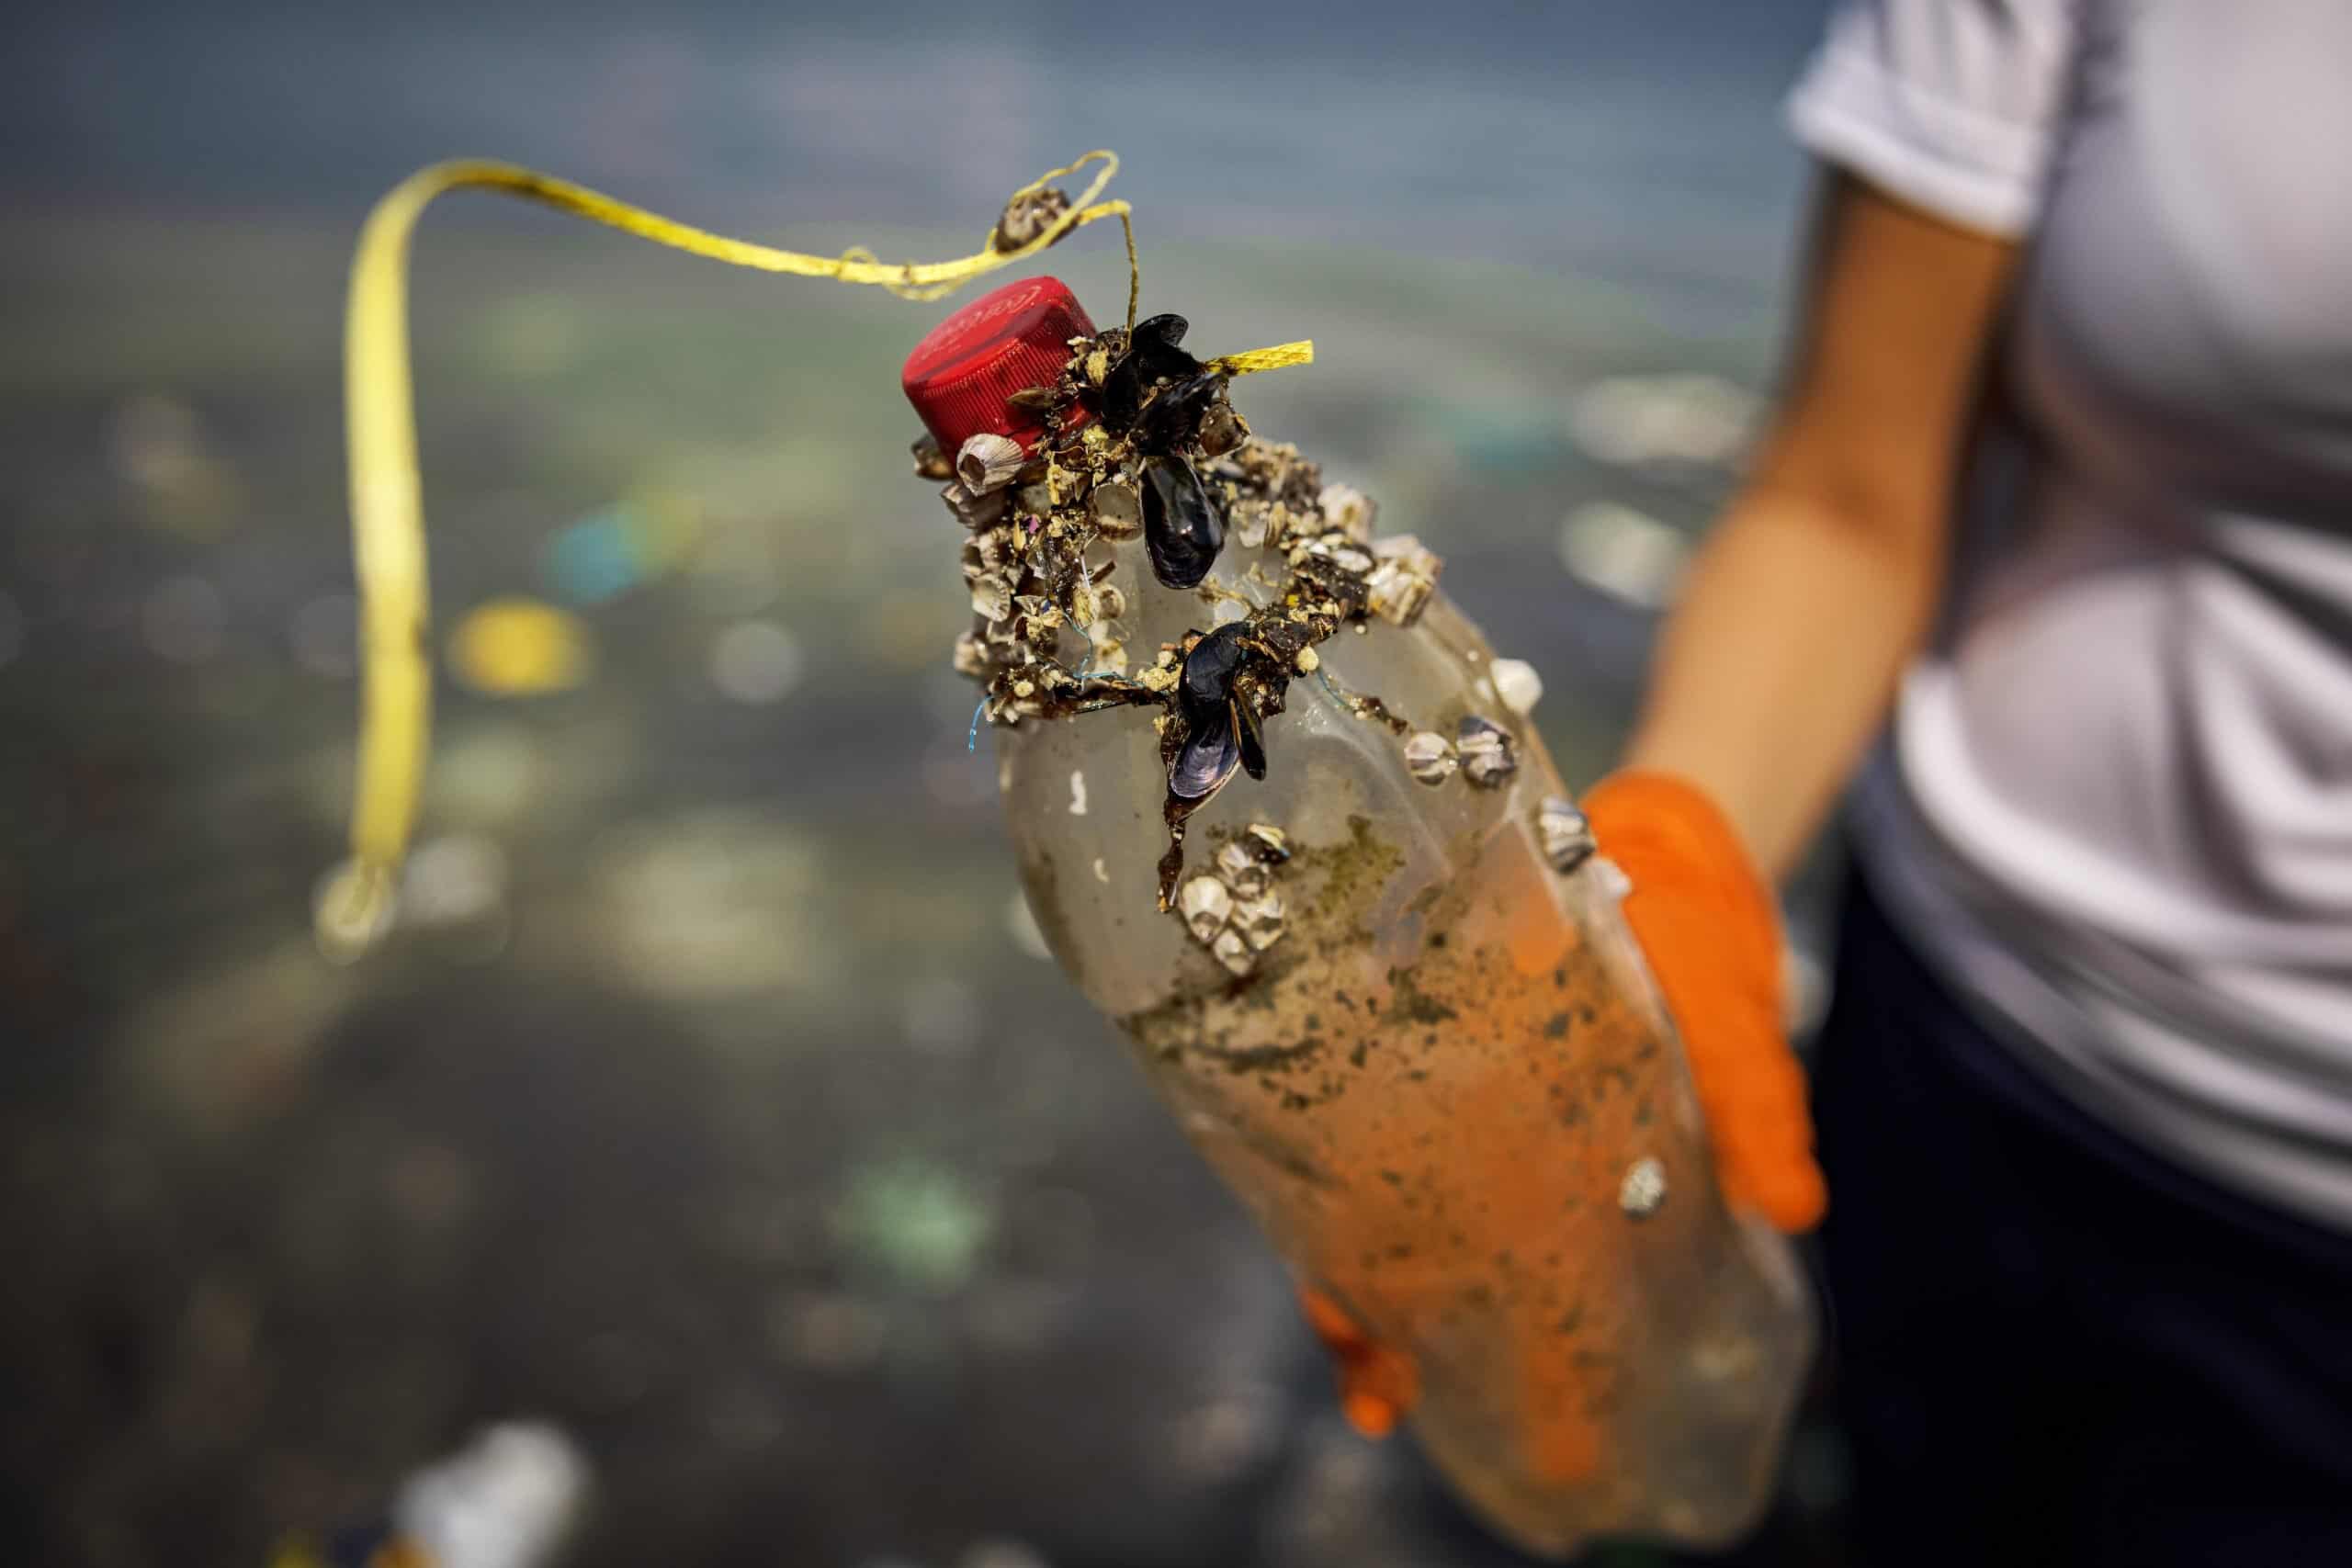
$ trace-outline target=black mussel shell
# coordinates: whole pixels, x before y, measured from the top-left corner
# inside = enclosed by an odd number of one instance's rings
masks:
[[[1126,434],[1153,388],[1161,380],[1185,380],[1201,374],[1201,362],[1177,346],[1189,326],[1182,316],[1164,314],[1139,321],[1131,335],[1129,351],[1108,374],[1101,395],[1100,411],[1106,427],[1114,435]]]
[[[1231,704],[1234,727],[1238,739],[1241,765],[1253,780],[1262,781],[1266,776],[1267,765],[1259,716],[1248,699],[1238,697]]]
[[[1204,372],[1168,385],[1141,412],[1135,423],[1136,448],[1148,454],[1173,454],[1197,439],[1202,421],[1216,400],[1224,386],[1224,378],[1214,372]]]
[[[1227,706],[1217,709],[1206,724],[1195,723],[1170,768],[1168,786],[1170,794],[1182,801],[1202,802],[1224,785],[1242,762],[1242,749]]]
[[[1216,559],[1225,537],[1224,519],[1190,463],[1179,457],[1148,457],[1143,465],[1142,506],[1146,546],[1158,581],[1172,589],[1192,589],[1205,578]]]
[[[1100,396],[1100,411],[1105,428],[1114,435],[1125,435],[1132,427],[1150,384],[1144,376],[1144,363],[1131,353],[1114,367],[1106,378]]]
[[[1173,313],[1162,313],[1146,319],[1136,323],[1131,335],[1131,343],[1138,344],[1148,342],[1172,348],[1180,344],[1190,328],[1187,319]]]
[[[1184,659],[1178,694],[1187,717],[1196,727],[1224,714],[1231,701],[1233,682],[1246,659],[1247,650],[1240,640],[1243,622],[1229,622],[1201,637]]]

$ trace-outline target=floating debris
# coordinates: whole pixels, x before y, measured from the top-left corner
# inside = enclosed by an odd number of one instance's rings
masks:
[[[1456,746],[1464,773],[1474,784],[1486,788],[1500,787],[1516,771],[1518,763],[1510,732],[1481,716],[1464,716],[1459,726]]]
[[[1586,816],[1569,801],[1557,797],[1547,797],[1540,806],[1537,820],[1538,834],[1544,857],[1555,872],[1565,874],[1575,871],[1592,856],[1598,845]]]
[[[587,624],[560,608],[528,599],[508,597],[484,602],[461,617],[451,633],[449,653],[452,668],[469,686],[486,694],[500,696],[531,695],[571,689],[586,680],[593,664],[592,638]]]
[[[1654,1156],[1645,1156],[1635,1161],[1627,1170],[1621,1184],[1619,1202],[1623,1211],[1635,1218],[1645,1218],[1657,1211],[1667,1197],[1667,1178],[1663,1163]]]
[[[1405,761],[1413,777],[1424,784],[1439,785],[1453,777],[1459,764],[1454,746],[1440,734],[1422,730],[1409,737],[1404,749]]]

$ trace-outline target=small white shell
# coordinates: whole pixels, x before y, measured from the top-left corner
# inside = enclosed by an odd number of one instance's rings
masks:
[[[1261,897],[1239,903],[1235,907],[1231,930],[1240,932],[1252,950],[1262,951],[1271,946],[1284,934],[1286,908],[1279,893],[1270,890]]]
[[[1335,484],[1324,486],[1318,502],[1326,522],[1359,542],[1369,540],[1377,516],[1376,504],[1367,496],[1351,486]]]
[[[1212,953],[1227,969],[1237,976],[1248,975],[1254,966],[1254,957],[1248,943],[1238,931],[1228,929],[1217,934],[1212,945]]]
[[[1236,895],[1244,899],[1254,898],[1263,893],[1270,885],[1270,872],[1251,850],[1238,840],[1226,844],[1216,857],[1216,870],[1227,887]]]
[[[1413,777],[1422,784],[1434,786],[1444,783],[1453,775],[1459,763],[1453,746],[1441,735],[1423,730],[1409,737],[1404,748],[1405,761]]]
[[[977,531],[987,528],[1002,518],[1005,511],[1006,497],[1001,491],[983,495],[969,491],[959,480],[948,483],[940,491],[943,502],[962,526]]]
[[[1539,839],[1548,863],[1555,872],[1565,874],[1578,869],[1595,852],[1598,846],[1588,818],[1572,802],[1557,797],[1548,797],[1540,805],[1537,820]]]
[[[1010,586],[1000,575],[985,574],[975,580],[971,586],[971,604],[974,611],[991,622],[1003,622],[1012,613],[1013,596]]]
[[[1280,829],[1265,823],[1252,823],[1246,831],[1252,846],[1261,858],[1275,864],[1290,860],[1292,853],[1286,834]]]
[[[958,451],[956,467],[958,478],[967,491],[975,496],[991,493],[1008,484],[1027,459],[1022,445],[1005,434],[984,432],[968,437]]]
[[[1657,1212],[1667,1197],[1667,1176],[1662,1163],[1654,1156],[1645,1156],[1629,1167],[1622,1181],[1619,1200],[1621,1208],[1634,1218],[1644,1218]]]
[[[1095,486],[1089,497],[1090,516],[1103,535],[1114,539],[1130,538],[1139,533],[1142,527],[1140,501],[1135,486],[1121,480],[1107,480]]]
[[[1496,659],[1488,669],[1498,698],[1506,708],[1522,717],[1530,714],[1543,694],[1543,682],[1536,670],[1526,661],[1514,659]]]
[[[1480,716],[1464,716],[1459,726],[1456,744],[1464,775],[1476,785],[1496,789],[1507,782],[1518,766],[1511,736],[1505,728]]]
[[[1227,925],[1233,905],[1231,895],[1224,884],[1213,875],[1203,874],[1190,878],[1180,890],[1178,899],[1179,910],[1195,939],[1204,942],[1211,942]]]

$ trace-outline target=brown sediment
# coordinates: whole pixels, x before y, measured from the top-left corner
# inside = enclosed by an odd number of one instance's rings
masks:
[[[1521,1488],[1602,1486],[1611,1419],[1626,1396],[1625,1368],[1653,1332],[1626,1292],[1633,1223],[1618,1205],[1619,1183],[1636,1153],[1664,1156],[1675,1185],[1708,1179],[1662,1130],[1679,1069],[1621,977],[1579,955],[1583,934],[1545,905],[1512,922],[1472,893],[1488,880],[1474,874],[1419,898],[1426,933],[1414,962],[1365,974],[1363,919],[1403,860],[1359,818],[1351,841],[1299,857],[1322,886],[1297,901],[1288,962],[1232,988],[1125,1019],[1163,1095],[1226,1135],[1199,1135],[1205,1154],[1364,1339],[1419,1368],[1409,1382],[1447,1389],[1448,1409],[1429,1414],[1504,1454]]]

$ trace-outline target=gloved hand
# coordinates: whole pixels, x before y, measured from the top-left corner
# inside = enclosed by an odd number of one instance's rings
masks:
[[[1727,819],[1699,787],[1668,773],[1627,770],[1601,781],[1580,802],[1600,849],[1631,881],[1622,908],[1679,1030],[1708,1131],[1720,1189],[1733,1209],[1758,1213],[1782,1232],[1799,1233],[1817,1224],[1827,1203],[1825,1184],[1814,1159],[1804,1081],[1782,1027],[1781,942],[1774,900]],[[1366,1436],[1382,1437],[1409,1410],[1417,1381],[1411,1359],[1372,1339],[1327,1295],[1307,1286],[1301,1296],[1308,1322],[1335,1359],[1347,1419]]]

